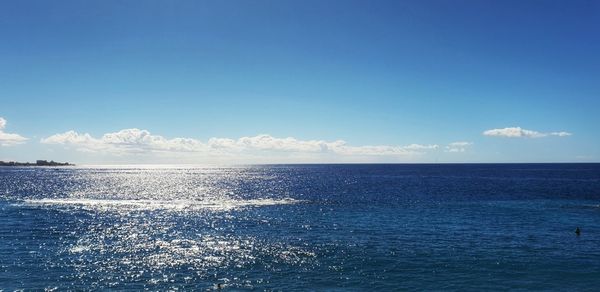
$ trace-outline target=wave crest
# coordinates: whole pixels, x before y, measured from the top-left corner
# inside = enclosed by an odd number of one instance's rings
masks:
[[[276,199],[267,198],[243,200],[241,199],[212,199],[203,201],[193,200],[174,200],[122,199],[101,199],[79,198],[61,198],[53,199],[45,198],[43,199],[30,199],[24,200],[24,205],[35,206],[50,206],[77,207],[87,209],[99,209],[103,210],[118,209],[149,210],[170,210],[183,211],[188,210],[192,211],[197,210],[216,210],[216,211],[237,209],[247,207],[251,207],[296,204],[302,201],[290,198]]]

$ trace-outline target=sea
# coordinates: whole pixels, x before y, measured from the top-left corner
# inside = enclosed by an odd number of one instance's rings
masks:
[[[65,291],[74,290],[110,290],[195,291],[210,290],[323,291],[540,290],[591,291],[600,289],[600,164],[330,164],[326,165],[261,165],[218,167],[162,166],[44,167],[0,167],[0,291],[27,290]]]

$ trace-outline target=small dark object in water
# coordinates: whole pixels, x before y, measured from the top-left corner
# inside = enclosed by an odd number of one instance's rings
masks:
[[[579,236],[581,232],[580,228],[578,226],[575,230],[576,235]]]

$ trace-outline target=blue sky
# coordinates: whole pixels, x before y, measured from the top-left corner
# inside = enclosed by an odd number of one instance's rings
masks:
[[[7,122],[0,126],[0,160],[56,159],[85,163],[187,163],[334,162],[519,162],[600,161],[600,53],[600,4],[596,1],[1,1],[0,10],[0,116]]]

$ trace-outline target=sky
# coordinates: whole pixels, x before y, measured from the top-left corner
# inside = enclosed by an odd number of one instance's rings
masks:
[[[21,1],[0,1],[0,160],[32,161],[42,159],[88,164],[192,164],[404,162],[416,163],[457,162],[600,162],[600,1],[487,1],[483,0],[355,1],[308,0],[236,1]]]

